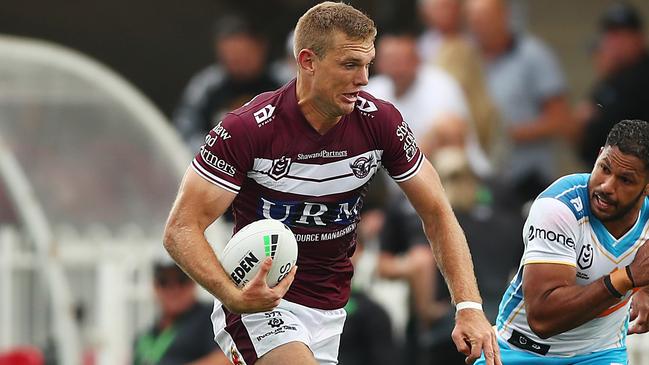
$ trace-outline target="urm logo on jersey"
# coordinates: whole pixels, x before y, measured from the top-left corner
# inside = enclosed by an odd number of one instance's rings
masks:
[[[289,202],[275,201],[265,198],[261,198],[260,204],[258,210],[258,216],[265,218],[278,220],[291,227],[299,226],[306,227],[319,227],[328,226],[334,224],[339,226],[344,225],[348,225],[356,221],[360,207],[360,198],[344,202],[325,203],[303,202]]]

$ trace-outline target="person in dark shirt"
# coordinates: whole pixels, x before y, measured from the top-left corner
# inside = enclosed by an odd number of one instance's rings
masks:
[[[643,30],[643,22],[636,10],[629,5],[621,3],[615,3],[608,8],[602,16],[599,24],[601,31],[601,35],[598,46],[609,55],[610,66],[607,73],[594,87],[591,95],[590,112],[585,114],[582,121],[584,125],[581,137],[580,154],[584,162],[589,166],[594,164],[600,147],[604,144],[607,134],[615,123],[623,119],[649,119],[649,95],[646,91],[649,87],[649,55]]]
[[[265,39],[243,18],[233,15],[227,15],[217,20],[215,24],[214,44],[217,63],[209,66],[198,73],[191,79],[183,94],[182,99],[173,116],[174,123],[184,139],[195,152],[202,143],[204,137],[222,118],[226,113],[239,107],[260,93],[277,89],[281,85],[269,72],[267,62],[267,45]]]
[[[198,301],[196,294],[196,285],[169,257],[156,261],[154,268],[154,288],[157,302],[161,313],[151,328],[137,336],[134,348],[132,365],[178,365],[182,364],[201,365],[226,365],[230,363],[213,340],[213,332],[210,317],[212,306]]]
[[[398,351],[393,335],[390,318],[385,309],[371,298],[363,289],[353,285],[350,297],[344,308],[347,313],[340,344],[339,357],[340,364],[347,365],[392,365],[398,363]],[[352,258],[352,262],[356,266],[361,255],[364,250],[365,232],[364,226],[373,219],[366,214],[374,215],[378,210],[370,209],[362,213],[363,218],[359,232],[359,238],[357,242],[357,248]]]

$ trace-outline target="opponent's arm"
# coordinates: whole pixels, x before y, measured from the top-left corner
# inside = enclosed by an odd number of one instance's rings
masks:
[[[417,175],[399,184],[421,218],[427,238],[431,244],[437,263],[447,283],[454,303],[466,301],[482,302],[477,286],[470,254],[467,243],[462,230],[453,213],[436,172],[428,161],[424,159],[422,168]],[[459,310],[456,316],[456,326],[452,335],[454,341],[460,352],[468,355],[467,362],[472,363],[478,358],[483,350],[488,364],[501,364],[495,334],[482,311],[471,309]]]
[[[625,294],[634,287],[643,287],[649,284],[649,244],[639,248],[629,268],[633,281],[628,275],[623,267],[587,285],[583,286],[576,283],[576,270],[575,266],[550,263],[526,263],[523,274],[523,291],[525,295],[527,318],[531,328],[540,338],[547,338],[577,327],[608,311],[614,310],[620,301],[616,294]],[[576,224],[576,220],[566,221],[560,219],[571,214],[560,206],[545,205],[545,207],[538,210],[533,205],[530,215],[540,225],[571,237],[569,228]],[[528,242],[528,251],[532,245],[540,247],[537,237],[533,242]],[[605,283],[605,278],[609,279],[615,293],[608,289]],[[565,249],[565,246],[550,242],[556,249]],[[641,307],[642,293],[638,300],[638,308]],[[549,201],[538,201],[534,204],[543,204]]]
[[[584,286],[576,285],[576,268],[568,265],[540,263],[525,265],[523,275],[523,289],[527,314],[527,319],[531,329],[541,338],[547,338],[577,327],[595,318],[620,300],[612,296],[606,287],[602,278]]]
[[[269,288],[264,281],[271,265],[271,260],[266,260],[253,280],[245,286],[243,290],[236,287],[222,267],[204,235],[205,229],[226,211],[236,195],[209,182],[201,177],[190,167],[185,174],[175,201],[167,221],[164,234],[164,245],[171,256],[186,273],[224,304],[231,312],[240,313],[266,311],[276,307],[292,282],[295,270],[274,288]]]

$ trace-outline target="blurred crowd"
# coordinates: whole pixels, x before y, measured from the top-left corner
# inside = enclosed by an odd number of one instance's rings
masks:
[[[621,119],[649,119],[649,57],[643,19],[636,9],[626,3],[612,3],[592,26],[596,34],[587,48],[594,81],[589,93],[576,102],[569,99],[570,88],[555,52],[540,38],[513,24],[508,2],[501,0],[418,0],[419,23],[411,25],[380,25],[376,43],[376,57],[366,91],[395,105],[411,127],[420,148],[435,167],[469,243],[487,317],[494,322],[501,297],[524,252],[520,233],[529,203],[549,184],[564,173],[589,171],[610,128]],[[447,291],[416,213],[394,182],[385,175],[374,180],[366,197],[354,260],[357,272],[340,347],[341,365],[379,364],[464,364],[464,356],[458,354],[450,336],[455,317]],[[227,14],[216,19],[213,29],[214,62],[198,72],[188,81],[171,120],[193,154],[197,152],[207,133],[218,125],[224,114],[243,105],[259,93],[276,89],[296,76],[291,33],[286,35],[283,57],[270,62],[270,45],[264,34],[241,14]],[[194,283],[172,263],[159,261],[154,269],[154,287],[160,314],[153,326],[133,340],[133,364],[222,364],[228,363],[212,342],[209,312],[196,298]],[[380,286],[394,281],[405,287],[407,310],[396,308],[392,286]],[[175,331],[191,333],[197,341],[173,342],[183,340]],[[0,194],[0,205],[9,199]]]
[[[502,292],[511,276],[516,271],[523,249],[520,230],[526,215],[526,204],[557,177],[566,173],[566,160],[572,172],[589,170],[611,126],[622,119],[649,119],[649,61],[642,17],[631,5],[614,2],[593,25],[597,33],[587,50],[596,82],[582,101],[572,104],[568,97],[569,87],[556,54],[543,40],[526,30],[513,27],[507,2],[500,0],[422,0],[417,3],[421,24],[410,26],[380,26],[376,44],[376,57],[366,91],[391,102],[400,110],[417,139],[418,145],[436,168],[470,246],[487,317],[494,322]],[[341,364],[464,364],[464,357],[457,353],[450,337],[454,316],[449,297],[416,213],[393,182],[383,178],[374,182],[367,197],[358,237],[357,266],[371,275],[359,275],[347,310],[349,315],[342,338],[340,356]],[[296,75],[291,33],[286,36],[285,57],[269,63],[267,39],[249,21],[238,15],[226,15],[214,22],[214,63],[197,73],[189,82],[172,119],[175,126],[194,153],[208,131],[215,127],[225,113],[246,103],[258,93],[276,89]],[[392,317],[391,302],[371,287],[377,282],[395,280],[406,286],[408,308],[404,325]],[[372,251],[371,259],[358,259]]]

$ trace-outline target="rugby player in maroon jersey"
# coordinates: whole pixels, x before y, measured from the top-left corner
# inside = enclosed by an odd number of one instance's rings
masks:
[[[164,246],[181,267],[216,298],[213,319],[216,340],[222,349],[235,349],[228,356],[246,364],[336,364],[339,340],[345,317],[344,306],[348,299],[353,268],[350,259],[355,248],[355,233],[363,198],[372,177],[382,166],[401,187],[419,213],[441,269],[447,280],[454,302],[459,304],[456,323],[452,336],[459,350],[468,356],[470,364],[484,352],[490,364],[500,364],[495,334],[480,308],[480,298],[466,241],[441,187],[437,174],[419,150],[407,124],[391,103],[377,99],[361,90],[368,82],[368,69],[375,55],[374,44],[376,29],[371,19],[351,6],[341,3],[325,2],[311,8],[299,19],[295,33],[295,53],[298,66],[297,78],[275,91],[260,94],[242,107],[229,113],[209,134],[185,175],[165,229]],[[266,218],[278,219],[291,228],[299,244],[297,267],[277,286],[269,288],[263,280],[271,265],[271,259],[264,261],[258,275],[242,289],[235,287],[204,237],[204,230],[230,206],[234,209],[235,231],[256,220]]]

